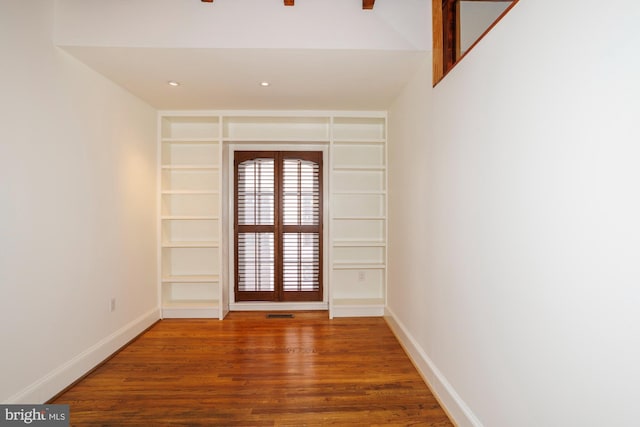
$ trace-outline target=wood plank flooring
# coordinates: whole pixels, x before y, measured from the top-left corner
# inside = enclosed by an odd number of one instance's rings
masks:
[[[162,320],[84,379],[50,403],[70,404],[72,425],[139,426],[319,426],[323,425],[410,426],[452,426],[449,420],[417,372],[382,318],[344,318],[329,320],[326,312],[296,312],[293,319],[267,319],[265,313],[231,312],[225,320]]]

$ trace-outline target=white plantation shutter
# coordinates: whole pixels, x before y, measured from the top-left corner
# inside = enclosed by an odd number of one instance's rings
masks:
[[[236,301],[261,300],[286,301],[322,301],[322,152],[236,152],[235,169],[236,201],[235,211],[236,273]]]

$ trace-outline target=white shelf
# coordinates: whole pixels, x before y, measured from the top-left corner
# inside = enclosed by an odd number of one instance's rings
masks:
[[[217,190],[164,190],[160,193],[163,195],[216,195],[221,193]]]
[[[215,144],[219,143],[219,139],[215,138],[199,138],[162,138],[162,143],[183,144]]]
[[[219,300],[166,300],[163,304],[162,308],[185,309],[190,309],[213,308],[217,308],[219,304]]]
[[[356,115],[348,116],[344,115],[342,116],[334,116],[332,123],[332,134],[335,140],[343,141],[352,140],[384,140],[386,133],[386,121],[384,116],[377,117],[360,115]]]
[[[219,216],[207,215],[167,215],[160,218],[163,220],[219,220]]]
[[[332,167],[334,171],[347,171],[351,172],[366,171],[385,171],[387,167],[381,166],[377,166],[349,165],[340,165]]]
[[[182,275],[180,276],[165,276],[161,279],[163,283],[219,283],[220,279],[219,275]]]
[[[188,241],[186,242],[163,242],[162,245],[163,248],[217,248],[221,245],[216,241]]]
[[[340,298],[336,298],[331,302],[335,305],[359,307],[362,306],[384,306],[384,298],[346,298],[342,299]]]
[[[330,139],[326,138],[300,138],[296,137],[270,138],[260,138],[255,137],[251,138],[224,138],[222,142],[231,143],[245,144],[258,143],[299,143],[303,144],[324,143],[328,143]]]
[[[385,145],[385,139],[371,138],[334,138],[334,145]]]
[[[223,141],[229,142],[329,142],[329,131],[330,119],[325,115],[312,116],[308,115],[304,116],[297,114],[285,115],[278,114],[234,116],[225,117],[223,121]]]
[[[165,114],[160,117],[161,133],[162,139],[167,140],[216,139],[220,132],[219,117],[214,115],[198,113],[192,114],[186,114],[179,112],[175,114]]]
[[[220,166],[214,165],[197,165],[193,164],[195,165],[162,165],[162,169],[165,170],[218,170]]]
[[[367,241],[345,240],[334,240],[333,245],[335,247],[385,247],[386,243],[382,241]]]
[[[376,263],[378,262],[373,263],[353,262],[334,262],[332,267],[336,270],[364,270],[368,269],[377,270],[386,268],[386,264],[382,263]]]
[[[376,190],[369,190],[357,191],[353,190],[355,191],[335,191],[334,190],[333,195],[338,196],[350,196],[359,195],[357,196],[364,195],[378,195],[382,196],[387,194],[387,192],[386,191]]]
[[[360,220],[371,221],[375,221],[386,220],[386,216],[340,216],[338,217],[334,217],[331,219],[336,220],[348,220],[353,221]]]

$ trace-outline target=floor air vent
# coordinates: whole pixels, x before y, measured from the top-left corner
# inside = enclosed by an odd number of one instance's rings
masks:
[[[268,318],[294,318],[294,316],[293,314],[281,313],[273,313],[265,315]]]

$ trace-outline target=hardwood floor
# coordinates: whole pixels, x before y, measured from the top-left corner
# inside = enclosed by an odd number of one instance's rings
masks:
[[[320,425],[413,426],[452,426],[447,417],[417,372],[382,318],[344,318],[329,320],[325,312],[296,312],[293,319],[267,319],[265,313],[231,312],[225,320],[162,320],[111,359],[52,402],[70,404],[72,425],[215,426],[316,426]]]

